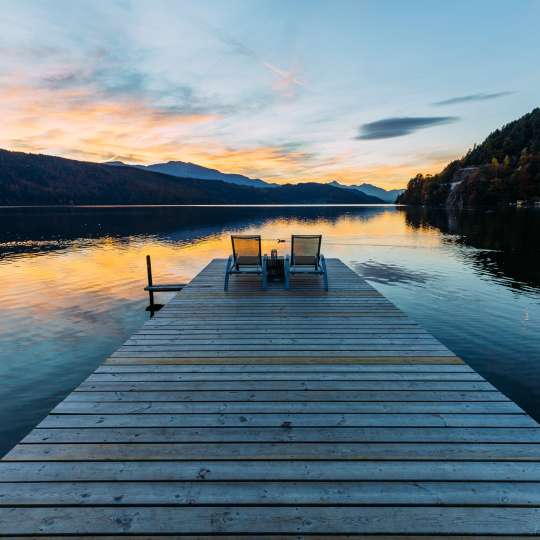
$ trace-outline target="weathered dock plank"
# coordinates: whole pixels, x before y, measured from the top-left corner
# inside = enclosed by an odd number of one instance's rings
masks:
[[[23,482],[29,480],[35,482],[118,482],[217,481],[358,481],[419,481],[502,482],[540,482],[540,462],[484,461],[386,461],[368,460],[346,461],[299,460],[289,461],[244,460],[224,461],[200,460],[171,460],[167,461],[67,461],[37,461],[29,462],[5,461],[0,468],[0,482]]]
[[[258,278],[235,275],[226,294],[223,289],[224,260],[214,260],[163,308],[68,396],[0,462],[0,534],[9,538],[170,540],[251,539],[281,540],[444,538],[527,538],[540,535],[540,430],[538,424],[474,370],[338,260],[329,259],[330,289],[326,292],[317,276],[295,276],[288,291],[274,284],[262,292]]]
[[[6,494],[0,501],[0,507],[37,505],[47,499],[49,505],[99,506],[110,505],[119,507],[135,505],[148,505],[181,506],[197,504],[204,505],[257,505],[261,506],[292,505],[316,506],[321,505],[406,505],[413,499],[416,505],[468,505],[534,507],[540,505],[540,482],[436,482],[424,481],[365,482],[314,481],[302,482],[294,481],[258,481],[237,482],[188,481],[180,482],[54,482],[4,483]]]
[[[149,401],[139,402],[94,402],[62,401],[52,412],[56,414],[104,414],[127,413],[140,415],[153,414],[174,414],[187,413],[191,414],[210,413],[283,413],[287,414],[300,413],[304,414],[321,413],[336,413],[340,414],[349,413],[379,414],[386,413],[409,414],[413,413],[454,414],[472,413],[481,414],[520,414],[524,412],[512,401],[486,402],[461,402],[457,401],[447,402],[409,402],[405,401],[383,402],[335,402],[277,401],[255,402],[153,402]]]
[[[520,443],[540,443],[540,431],[534,427],[504,428],[420,427],[406,427],[396,426],[380,428],[376,427],[353,428],[337,426],[327,427],[290,427],[230,427],[223,429],[212,427],[167,427],[155,428],[151,427],[93,428],[36,428],[22,440],[22,444],[41,443],[47,444],[58,443],[193,443],[199,442],[220,443],[233,443],[244,442],[249,445],[254,439],[260,443],[314,442],[319,443],[339,442],[348,443],[380,442],[385,443],[399,442],[404,443],[429,442]]]
[[[26,461],[109,460],[168,460],[175,459],[196,460],[209,459],[238,460],[288,460],[292,459],[355,460],[367,459],[372,460],[487,460],[535,461],[540,460],[540,444],[522,443],[437,443],[429,442],[407,443],[375,443],[371,442],[355,443],[288,442],[184,443],[130,443],[58,443],[18,444],[5,458],[9,460]]]
[[[540,507],[456,507],[434,506],[323,506],[297,506],[185,506],[169,507],[165,506],[105,507],[22,507],[0,508],[0,523],[10,534],[34,534],[36,530],[50,534],[85,534],[104,535],[132,533],[149,534],[151,529],[156,534],[191,534],[194,529],[201,534],[263,534],[280,534],[301,531],[305,534],[354,534],[360,530],[366,533],[391,534],[447,534],[530,535],[539,533]]]
[[[429,414],[388,414],[382,413],[376,414],[346,413],[340,414],[324,413],[290,414],[262,413],[233,414],[229,413],[214,414],[210,413],[146,414],[75,414],[50,414],[39,424],[38,428],[135,427],[236,427],[242,426],[263,427],[281,427],[285,426],[306,427],[385,427],[393,426],[410,427],[416,426],[455,427],[495,427],[499,428],[516,427],[535,427],[537,423],[525,414]]]

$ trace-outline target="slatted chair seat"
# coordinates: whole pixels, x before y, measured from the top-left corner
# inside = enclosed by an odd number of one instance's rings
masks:
[[[232,249],[232,254],[228,259],[225,273],[224,290],[228,291],[229,278],[231,274],[260,274],[262,278],[262,285],[265,290],[267,286],[267,258],[261,254],[261,237],[258,235],[231,235]]]
[[[295,266],[317,266],[318,261],[317,257],[313,256],[305,256],[297,255],[295,258]]]
[[[260,268],[260,262],[258,258],[259,257],[249,256],[238,256],[236,260],[236,266],[240,267],[240,266],[244,267],[244,269],[249,267],[256,268]]]
[[[322,235],[292,235],[291,240],[291,255],[285,257],[285,287],[289,289],[289,278],[290,274],[314,274],[323,276],[324,286],[325,290],[328,290],[328,278],[325,259],[320,251]]]

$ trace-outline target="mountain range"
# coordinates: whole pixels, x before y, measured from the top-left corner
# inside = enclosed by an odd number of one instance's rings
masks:
[[[116,166],[129,166],[179,177],[203,180],[218,180],[238,185],[263,188],[274,188],[279,185],[259,179],[250,178],[240,174],[236,174],[224,173],[216,169],[209,168],[189,162],[173,161],[148,165],[129,165],[119,161],[106,162],[106,164]],[[358,185],[344,185],[334,180],[327,184],[342,189],[356,190],[361,192],[366,195],[375,197],[386,203],[395,203],[397,197],[405,191],[404,189],[387,190],[373,185],[365,183]]]
[[[108,164],[79,161],[52,156],[0,150],[0,205],[58,205],[111,204],[115,205],[130,204],[330,204],[380,204],[382,200],[351,189],[344,189],[326,184],[312,183],[277,185],[270,190],[216,179],[197,179],[156,172],[147,167],[134,167],[116,163]]]

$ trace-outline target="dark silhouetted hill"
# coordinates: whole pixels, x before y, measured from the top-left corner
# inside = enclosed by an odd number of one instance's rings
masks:
[[[51,205],[106,204],[120,205],[133,204],[312,204],[321,203],[350,204],[380,204],[382,200],[359,193],[322,184],[312,183],[280,186],[270,189],[242,186],[215,180],[198,180],[190,178],[181,178],[127,166],[114,167],[110,165],[72,160],[52,156],[0,150],[0,205]]]

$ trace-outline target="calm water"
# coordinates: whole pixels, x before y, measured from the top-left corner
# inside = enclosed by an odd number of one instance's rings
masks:
[[[152,254],[156,282],[181,282],[191,279],[211,258],[229,255],[229,233],[260,233],[265,240],[265,251],[277,247],[282,253],[290,248],[289,242],[277,244],[278,239],[289,239],[291,233],[323,233],[325,255],[339,257],[372,282],[374,286],[533,415],[540,420],[540,212],[528,210],[450,214],[445,212],[377,207],[246,208],[80,208],[0,209],[0,306],[0,455],[9,449],[147,319],[145,285],[145,254]],[[166,300],[170,295],[162,295],[157,299]]]

